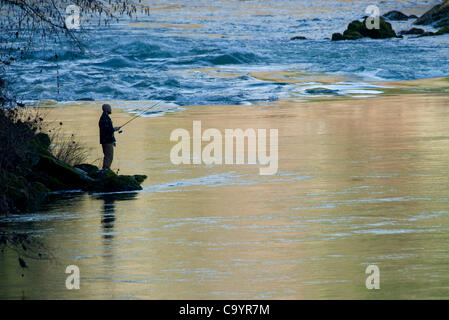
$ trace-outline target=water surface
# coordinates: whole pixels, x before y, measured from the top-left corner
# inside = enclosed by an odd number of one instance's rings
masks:
[[[449,252],[448,185],[448,96],[441,95],[406,95],[378,98],[303,103],[283,101],[269,106],[207,106],[185,107],[185,111],[138,119],[119,136],[113,168],[121,173],[143,173],[149,176],[142,191],[134,194],[69,194],[41,212],[1,218],[1,224],[10,230],[30,232],[48,246],[55,258],[49,262],[28,260],[29,268],[23,272],[17,266],[17,254],[8,250],[0,261],[0,298],[19,298],[212,299],[259,299],[346,298],[367,299],[390,298],[446,298],[449,284],[447,258]],[[279,173],[273,176],[260,176],[256,165],[207,166],[203,165],[172,165],[168,158],[173,143],[169,142],[170,131],[179,127],[191,130],[192,120],[201,120],[203,128],[279,128]],[[64,122],[66,130],[77,132],[89,146],[91,161],[100,157],[96,123],[101,108],[95,102],[52,106],[48,118]],[[81,269],[81,290],[71,292],[65,288],[65,267],[73,263]],[[376,291],[365,289],[365,269],[370,264],[378,265],[381,272],[381,289]],[[129,113],[114,108],[113,119],[117,124],[130,118]],[[123,102],[111,102],[115,106],[123,106]]]

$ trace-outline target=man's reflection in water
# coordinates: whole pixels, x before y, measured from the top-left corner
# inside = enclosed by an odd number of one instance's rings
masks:
[[[106,195],[102,198],[104,202],[103,205],[103,209],[102,213],[101,222],[103,230],[103,237],[105,240],[108,239],[113,239],[113,232],[115,217],[115,202],[116,198],[111,195]]]
[[[136,198],[136,193],[110,193],[108,194],[104,194],[97,196],[97,199],[103,200],[103,208],[101,218],[101,223],[103,231],[103,239],[105,240],[112,241],[114,237],[114,223],[116,218],[116,214],[115,201],[123,201],[132,200]]]

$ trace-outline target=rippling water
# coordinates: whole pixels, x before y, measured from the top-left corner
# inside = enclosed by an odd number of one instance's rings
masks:
[[[405,80],[446,76],[449,71],[449,35],[436,37],[334,42],[328,41],[333,32],[343,32],[349,22],[365,15],[365,7],[374,4],[378,5],[382,13],[395,9],[411,14],[420,14],[439,1],[338,1],[334,0],[304,1],[283,0],[279,1],[219,1],[146,1],[150,8],[150,16],[139,17],[138,21],[124,21],[109,28],[93,28],[87,45],[88,51],[81,55],[74,55],[74,51],[59,50],[59,64],[57,68],[52,59],[53,51],[38,50],[10,70],[17,78],[16,86],[24,99],[33,100],[51,99],[59,101],[83,99],[162,100],[180,105],[229,104],[247,104],[277,100],[290,95],[297,88],[288,84],[258,79],[252,75],[251,71],[298,71],[336,75],[352,80],[361,81]],[[399,31],[411,26],[411,20],[406,22],[393,22],[394,30]],[[291,36],[302,35],[311,40],[304,41],[290,41]],[[61,88],[58,93],[56,78],[58,68]],[[199,72],[205,68],[213,68],[214,72]],[[360,89],[359,82],[353,89]]]

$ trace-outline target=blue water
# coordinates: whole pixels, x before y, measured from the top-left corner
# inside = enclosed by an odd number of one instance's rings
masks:
[[[341,76],[351,81],[337,83],[324,94],[364,93],[366,88],[373,88],[366,82],[405,80],[449,76],[449,35],[435,37],[332,42],[328,40],[334,32],[342,32],[350,21],[364,16],[367,5],[376,4],[383,13],[395,9],[410,14],[420,15],[439,1],[339,1],[335,0],[295,1],[288,0],[246,1],[179,1],[147,1],[152,8],[149,16],[140,16],[136,25],[125,19],[107,28],[91,28],[86,44],[87,50],[81,54],[74,48],[56,50],[59,56],[58,65],[53,60],[54,49],[38,48],[9,70],[20,99],[68,101],[83,99],[104,100],[162,100],[173,105],[232,104],[248,104],[273,101],[286,97],[315,95],[312,89],[323,85],[312,83],[302,86],[264,81],[251,76],[252,71],[297,71]],[[409,28],[413,20],[392,23],[396,32]],[[306,36],[310,41],[289,41],[295,35]],[[197,68],[216,68],[214,73],[203,72]],[[220,76],[221,72],[235,74],[232,78]]]

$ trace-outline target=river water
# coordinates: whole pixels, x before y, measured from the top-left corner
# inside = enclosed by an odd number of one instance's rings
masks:
[[[158,100],[164,104],[130,124],[118,139],[113,169],[125,174],[148,174],[141,192],[112,194],[64,193],[41,211],[0,218],[1,229],[32,234],[53,258],[47,261],[25,258],[29,268],[20,270],[15,250],[0,253],[0,298],[112,299],[332,299],[447,298],[449,282],[448,247],[448,144],[449,140],[447,78],[419,83],[407,81],[448,75],[448,37],[331,43],[325,38],[342,31],[350,20],[363,16],[366,5],[376,2],[384,12],[395,9],[419,15],[436,1],[265,1],[221,1],[207,2],[163,1],[153,3],[151,16],[138,23],[126,22],[94,33],[90,53],[74,57],[70,51],[60,53],[60,92],[56,87],[54,62],[46,60],[46,51],[35,52],[25,62],[12,67],[22,98],[36,102],[48,114],[46,120],[57,124],[62,120],[64,134],[74,134],[86,145],[91,163],[101,161],[97,122],[105,100],[113,106],[112,118],[116,126],[127,121],[134,113]],[[170,160],[170,134],[176,127],[192,131],[192,121],[201,121],[203,129],[266,128],[279,129],[279,169],[275,176],[259,176],[259,165],[173,165]],[[80,267],[81,290],[66,290],[66,267],[70,265]],[[380,270],[380,290],[367,290],[365,269],[374,263]],[[393,91],[391,81],[398,81],[411,92]],[[301,42],[287,40],[298,33],[313,39]],[[397,31],[412,22],[395,23]],[[94,102],[74,101],[86,98],[98,100]]]
[[[143,173],[149,176],[143,191],[133,194],[68,194],[41,212],[8,217],[1,220],[2,226],[11,230],[29,232],[41,240],[55,258],[49,261],[26,259],[30,267],[23,272],[18,266],[16,253],[9,249],[0,260],[0,297],[5,298],[177,298],[240,298],[244,299],[285,298],[446,298],[449,280],[446,260],[449,252],[448,169],[448,150],[447,95],[403,95],[390,97],[364,99],[356,104],[350,100],[319,102],[281,102],[269,107],[239,106],[207,106],[187,107],[184,111],[163,116],[137,119],[118,139],[114,169],[120,168],[120,173]],[[169,141],[170,132],[179,127],[192,131],[192,120],[202,121],[202,128],[279,128],[279,172],[272,176],[260,176],[258,165],[172,165],[168,156],[174,144]],[[48,118],[63,122],[89,144],[92,161],[100,156],[95,123],[101,108],[93,103],[81,103],[74,105],[52,106]],[[365,268],[375,263],[381,271],[381,290],[365,289]],[[81,273],[81,290],[65,289],[65,267],[77,264]],[[112,117],[117,124],[129,119],[129,113],[115,108]]]

